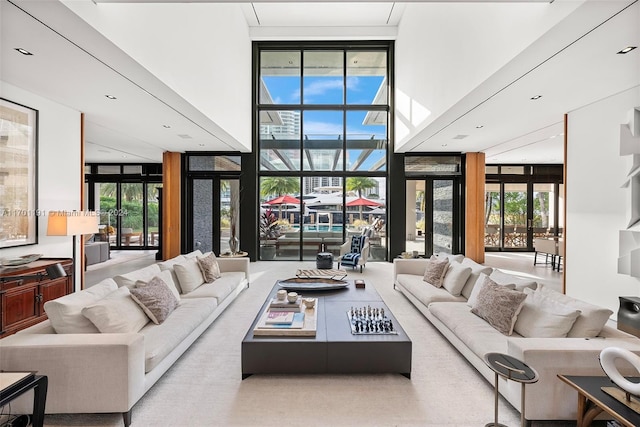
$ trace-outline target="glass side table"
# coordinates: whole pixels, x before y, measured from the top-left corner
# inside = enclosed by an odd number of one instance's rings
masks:
[[[538,381],[539,377],[538,373],[532,368],[527,365],[523,362],[511,356],[500,353],[487,353],[484,357],[485,362],[495,373],[495,404],[494,423],[486,423],[485,427],[506,427],[505,425],[498,423],[498,406],[499,392],[498,388],[499,384],[499,376],[517,382],[521,383],[521,426],[526,427],[525,414],[525,384],[534,383]]]

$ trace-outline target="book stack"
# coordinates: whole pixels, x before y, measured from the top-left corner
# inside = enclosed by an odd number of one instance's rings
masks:
[[[254,327],[254,336],[316,336],[316,306],[308,308],[304,306],[303,300],[300,296],[296,302],[291,302],[272,299]]]
[[[295,302],[290,302],[286,300],[279,300],[275,298],[272,298],[269,304],[268,310],[274,312],[303,312],[302,297],[299,296]]]

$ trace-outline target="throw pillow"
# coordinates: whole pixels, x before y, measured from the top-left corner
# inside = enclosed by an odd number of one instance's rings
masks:
[[[178,305],[178,301],[166,283],[160,278],[156,276],[144,287],[135,288],[130,290],[131,297],[142,309],[145,313],[155,324],[162,324]]]
[[[462,290],[465,285],[468,278],[471,273],[471,267],[466,267],[456,262],[450,264],[444,278],[442,286],[453,296],[459,296]]]
[[[561,303],[581,311],[580,314],[566,336],[572,338],[593,338],[599,335],[600,332],[613,312],[611,310],[578,300],[556,291],[541,284],[539,287],[540,292]]]
[[[89,319],[97,328],[101,333],[135,333],[141,330],[149,321],[149,319],[143,310],[133,301],[128,287],[120,287],[120,288],[101,299],[94,304],[86,307],[82,309],[82,315]]]
[[[178,301],[181,299],[179,290],[178,290],[173,278],[172,272],[168,270],[164,270],[159,274],[151,279],[152,280],[144,281],[140,280],[136,281],[136,288],[141,288],[147,286],[156,279],[161,279]]]
[[[537,281],[522,278],[517,276],[505,273],[495,268],[492,273],[488,276],[496,283],[501,284],[515,284],[515,289],[521,291],[525,288],[529,288],[536,289],[537,285]]]
[[[518,316],[514,329],[515,332],[527,338],[560,338],[565,337],[575,322],[579,315],[580,311],[553,300],[541,292],[527,288],[523,290],[527,296],[523,307]]]
[[[181,289],[183,294],[186,294],[196,289],[204,283],[204,279],[197,260],[195,256],[180,264],[175,264],[173,268],[176,274]]]
[[[47,301],[44,305],[44,309],[54,329],[58,334],[71,333],[98,333],[100,332],[90,320],[83,316],[81,312],[84,307],[94,303],[119,288],[113,279],[108,278],[82,291],[76,292],[53,300]]]
[[[527,295],[523,292],[508,289],[503,286],[497,284],[490,279],[484,281],[484,285],[478,294],[476,303],[470,311],[485,320],[498,331],[506,335],[511,335],[519,313],[524,305],[524,301]]]
[[[201,256],[196,257],[199,267],[201,271],[205,282],[210,283],[221,277],[220,268],[215,255],[213,252],[209,252]]]
[[[448,258],[440,260],[432,256],[427,262],[427,265],[423,276],[423,280],[428,283],[436,287],[442,287],[443,281],[444,276],[447,270],[449,263]]]
[[[463,266],[471,268],[471,273],[466,283],[461,292],[461,295],[466,298],[469,299],[475,285],[481,273],[488,275],[490,275],[493,270],[492,268],[481,264],[479,264],[469,258],[464,258],[461,263]]]
[[[157,264],[153,264],[148,266],[122,275],[118,275],[113,278],[120,288],[124,286],[134,289],[136,280],[141,280],[148,281],[153,277],[161,272],[160,268]]]
[[[495,284],[492,279],[490,279],[488,275],[484,273],[480,273],[474,285],[470,295],[468,299],[467,304],[472,307],[476,304],[478,294],[483,287],[486,280],[489,280]],[[497,284],[511,290],[515,290],[515,284]]]

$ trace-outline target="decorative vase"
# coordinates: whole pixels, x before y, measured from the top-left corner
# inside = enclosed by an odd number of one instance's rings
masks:
[[[230,237],[229,244],[230,251],[232,255],[234,255],[238,253],[239,245],[239,241],[237,237],[233,235],[233,236]]]

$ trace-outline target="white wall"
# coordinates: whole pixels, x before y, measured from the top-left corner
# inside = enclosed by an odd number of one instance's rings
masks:
[[[0,249],[0,257],[15,256],[38,253],[46,257],[59,257],[72,258],[72,237],[47,236],[47,218],[43,215],[53,210],[80,210],[80,128],[81,118],[79,112],[7,83],[0,81],[0,96],[11,101],[39,110],[38,143],[38,199],[37,206],[41,213],[38,219],[38,244],[11,248]],[[77,268],[76,277],[80,271]]]
[[[582,2],[568,2],[500,4],[496,3],[407,3],[399,26],[395,49],[396,146],[400,147],[511,60],[537,39],[578,7]]]
[[[156,3],[148,4],[100,3],[64,1],[68,7],[204,114],[247,148],[251,148],[251,78],[252,53],[248,27],[240,5],[234,4],[190,3]]]
[[[616,313],[619,305],[618,296],[640,296],[640,280],[617,273],[619,230],[625,229],[630,217],[630,195],[627,189],[621,187],[632,165],[632,156],[620,157],[619,132],[620,124],[626,123],[629,110],[640,105],[640,86],[573,111],[568,115],[568,146],[566,163],[567,173],[566,186],[567,217],[566,268],[566,294],[595,304],[608,307]]]

